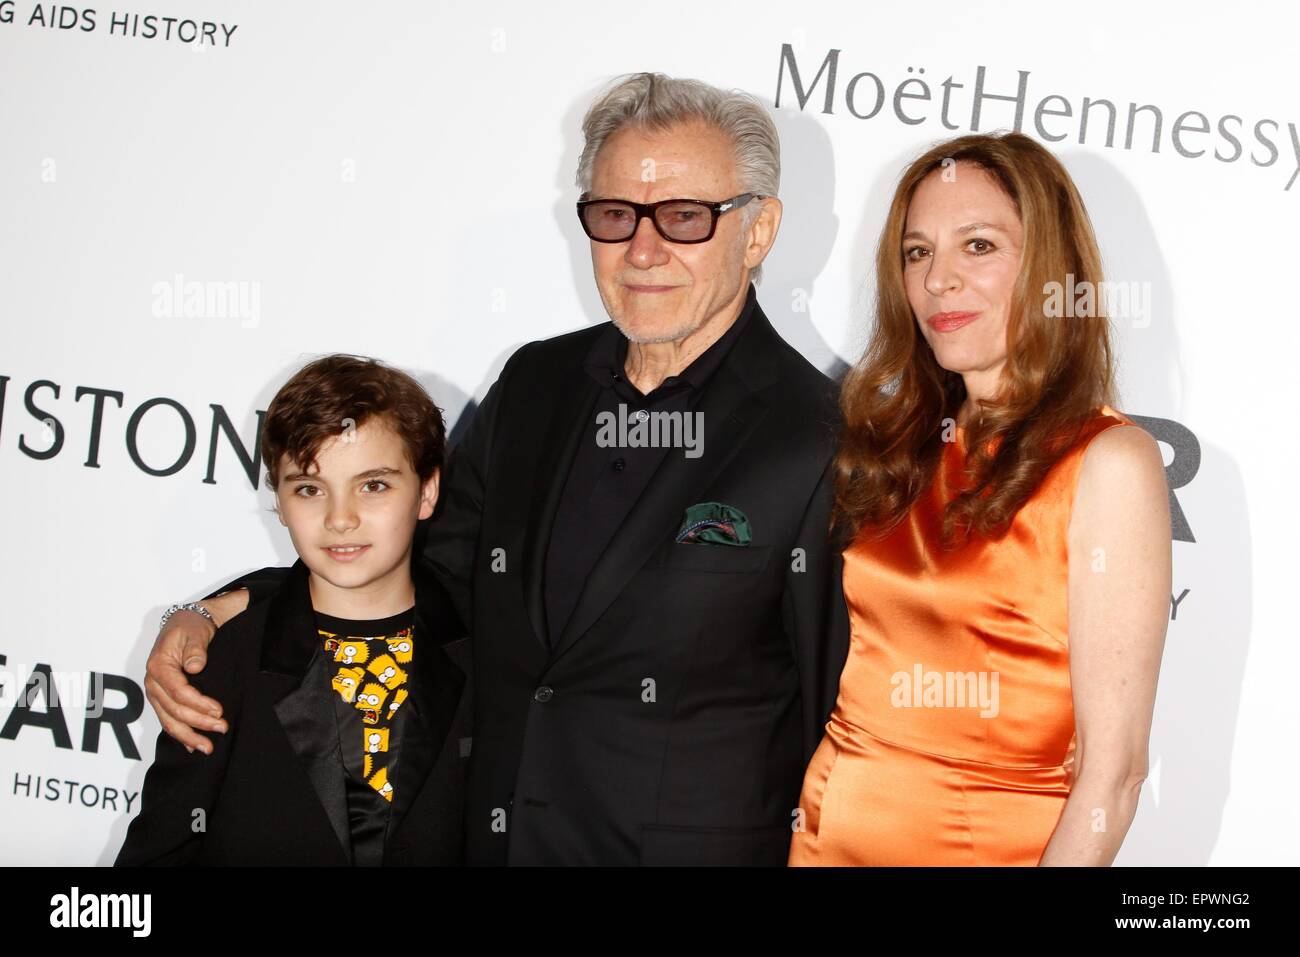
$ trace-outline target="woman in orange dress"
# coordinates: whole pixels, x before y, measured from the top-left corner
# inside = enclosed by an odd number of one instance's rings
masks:
[[[1080,196],[1061,164],[1033,140],[1014,134],[964,136],[932,148],[903,173],[883,232],[877,259],[877,320],[868,349],[843,386],[844,430],[838,460],[836,527],[845,547],[843,581],[852,639],[836,705],[807,770],[790,851],[791,865],[1011,865],[1111,863],[1132,820],[1147,767],[1147,749],[1170,596],[1171,556],[1168,498],[1160,452],[1154,440],[1114,407],[1112,362],[1097,245]]]

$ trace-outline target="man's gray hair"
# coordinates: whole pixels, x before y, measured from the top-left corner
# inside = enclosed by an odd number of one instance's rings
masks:
[[[778,131],[768,111],[756,97],[741,91],[720,89],[698,80],[673,78],[660,73],[636,73],[618,78],[591,106],[583,120],[584,147],[578,162],[576,183],[584,195],[590,192],[595,158],[608,137],[627,126],[659,132],[683,122],[701,121],[727,135],[733,145],[741,191],[776,197],[780,180],[780,148]],[[761,210],[761,204],[753,200],[741,211],[747,227]],[[761,268],[753,272],[753,278],[758,279]]]

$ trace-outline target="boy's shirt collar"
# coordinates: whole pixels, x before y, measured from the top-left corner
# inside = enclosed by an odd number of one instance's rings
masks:
[[[317,614],[312,606],[308,584],[310,572],[305,563],[297,559],[278,590],[269,598],[260,665],[260,670],[300,678],[304,676],[318,652]],[[464,637],[466,633],[457,616],[450,598],[441,585],[427,570],[419,560],[411,562],[415,587],[414,624],[418,634],[424,636],[424,647],[446,644]],[[232,620],[232,625],[242,620],[238,617]]]
[[[318,627],[341,636],[358,638],[369,637],[390,636],[413,625],[416,615],[416,605],[394,615],[376,619],[355,619],[338,617],[319,611],[313,611]]]

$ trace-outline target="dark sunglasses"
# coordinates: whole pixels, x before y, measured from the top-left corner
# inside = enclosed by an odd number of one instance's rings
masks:
[[[720,215],[748,204],[751,200],[765,198],[760,194],[744,193],[727,200],[712,202],[690,199],[671,199],[645,204],[622,200],[590,200],[577,202],[577,212],[584,231],[591,240],[606,243],[615,243],[629,241],[635,233],[643,217],[650,217],[659,235],[667,241],[686,244],[706,242],[712,238]]]

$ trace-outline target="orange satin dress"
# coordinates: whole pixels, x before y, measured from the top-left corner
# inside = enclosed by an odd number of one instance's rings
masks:
[[[945,446],[931,486],[889,536],[872,541],[860,536],[844,553],[843,587],[851,624],[850,648],[836,704],[806,774],[789,859],[790,865],[1036,865],[1052,834],[1069,793],[1075,733],[1068,658],[1068,526],[1079,467],[1089,441],[1106,428],[1134,423],[1110,407],[1101,407],[1016,516],[1005,537],[995,541],[975,537],[953,552],[939,547],[943,508],[959,485],[965,452],[965,432]]]

